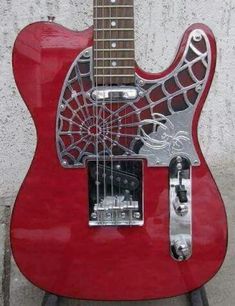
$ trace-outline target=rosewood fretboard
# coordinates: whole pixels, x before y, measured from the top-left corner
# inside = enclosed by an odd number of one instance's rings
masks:
[[[94,0],[94,47],[93,51],[94,57],[94,80],[97,85],[134,84],[135,74],[135,59],[134,26],[134,0]]]

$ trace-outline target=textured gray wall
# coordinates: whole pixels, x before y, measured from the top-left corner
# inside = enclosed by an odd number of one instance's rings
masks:
[[[234,158],[235,148],[235,103],[234,99],[235,59],[235,0],[140,0],[135,0],[136,14],[136,58],[141,67],[152,72],[159,71],[168,66],[172,59],[181,36],[184,31],[192,22],[204,22],[212,28],[217,39],[218,47],[218,61],[214,83],[201,117],[199,131],[199,136],[202,149],[222,192],[229,215],[231,236],[230,241],[230,246],[226,262],[220,273],[209,285],[209,296],[212,301],[211,306],[222,305],[230,306],[234,305],[235,294],[233,288],[235,284],[235,271],[232,261],[234,255],[235,209],[232,204],[234,193],[233,189],[235,164]],[[35,129],[31,118],[15,86],[12,74],[11,63],[11,51],[17,33],[30,22],[47,19],[47,15],[52,14],[56,16],[56,21],[72,29],[83,29],[92,24],[92,0],[87,1],[77,0],[1,0],[0,5],[0,147],[0,201],[2,205],[11,204],[27,171],[35,146]],[[16,268],[12,271],[11,306],[29,306],[40,305],[38,297],[41,297],[41,292],[25,281]],[[163,305],[184,305],[182,298],[171,301],[165,301]],[[161,305],[157,301],[146,305]]]
[[[234,100],[235,50],[234,44],[235,36],[235,0],[217,0],[211,1],[199,0],[136,0],[136,38],[137,60],[141,67],[150,71],[159,71],[168,66],[173,57],[182,33],[190,24],[198,21],[207,23],[214,31],[218,44],[218,60],[217,71],[213,87],[201,118],[199,132],[202,148],[209,163],[215,167],[220,167],[222,160],[232,161],[235,150],[235,142],[230,141],[235,135],[233,112],[235,108]],[[1,149],[0,164],[1,173],[0,180],[0,197],[10,197],[16,193],[28,167],[35,145],[35,130],[31,119],[15,87],[12,75],[11,64],[11,49],[18,32],[29,23],[39,20],[45,20],[47,15],[53,13],[56,17],[56,21],[72,29],[83,29],[92,24],[92,0],[87,1],[75,0],[58,0],[54,1],[38,0],[2,0],[0,4],[1,15],[0,52],[1,63],[0,72],[0,97],[1,101],[0,118],[1,129],[0,138]]]

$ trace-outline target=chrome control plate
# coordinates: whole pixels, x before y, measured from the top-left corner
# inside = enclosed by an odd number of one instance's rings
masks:
[[[169,198],[170,220],[170,250],[171,256],[175,259],[173,260],[182,261],[186,260],[190,258],[192,254],[192,201],[191,190],[192,186],[191,173],[191,165],[189,159],[183,156],[178,156],[173,158],[170,164],[169,169]],[[180,189],[182,193],[182,197],[176,194],[178,189]]]

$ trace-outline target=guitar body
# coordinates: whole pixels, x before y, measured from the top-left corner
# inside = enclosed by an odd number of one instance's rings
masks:
[[[66,145],[66,139],[59,136],[63,129],[58,122],[59,111],[63,97],[67,95],[66,89],[76,58],[84,51],[93,46],[93,32],[91,28],[83,32],[74,32],[54,23],[40,22],[29,25],[18,35],[13,52],[13,66],[15,79],[20,92],[33,118],[37,132],[37,145],[34,157],[27,175],[21,187],[14,206],[11,223],[11,243],[14,258],[21,271],[32,283],[46,291],[64,296],[82,299],[107,300],[139,300],[161,298],[179,295],[193,290],[201,286],[214,276],[222,264],[225,256],[227,244],[227,229],[225,209],[218,190],[200,149],[197,137],[197,128],[199,117],[213,78],[216,59],[216,47],[213,35],[206,26],[199,24],[191,26],[184,35],[175,60],[167,70],[158,74],[149,74],[136,67],[136,76],[141,79],[145,95],[137,102],[143,120],[148,120],[151,114],[163,112],[166,106],[155,102],[161,100],[163,94],[156,85],[165,83],[165,96],[179,89],[172,80],[179,71],[182,60],[187,54],[189,46],[193,44],[203,53],[207,52],[205,68],[196,67],[194,74],[203,80],[196,95],[188,96],[188,106],[193,112],[190,135],[198,160],[192,168],[192,253],[189,259],[184,261],[174,260],[170,254],[169,231],[169,170],[167,166],[157,167],[152,166],[151,161],[143,158],[144,222],[143,226],[101,226],[97,227],[89,226],[89,188],[87,167],[62,167],[59,141]],[[173,149],[183,142],[185,134],[177,133],[178,141],[171,143],[162,137],[163,144]],[[176,100],[171,106],[175,112],[185,113]],[[196,30],[202,33],[201,44],[192,34]],[[141,154],[150,150],[153,154],[154,148],[146,145]],[[89,89],[91,85],[84,79],[84,87]],[[185,74],[180,82],[187,82],[188,78]],[[82,92],[80,96],[83,100],[89,97]],[[71,151],[66,157],[75,158]],[[135,115],[130,110],[132,122]],[[125,143],[125,139],[120,139],[120,143]],[[76,111],[79,116],[80,105]],[[137,133],[134,129],[128,133]],[[191,77],[191,85],[195,87]]]

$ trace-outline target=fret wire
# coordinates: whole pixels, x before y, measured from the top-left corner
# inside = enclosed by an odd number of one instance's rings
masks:
[[[133,83],[135,78],[135,50],[133,46],[135,30],[134,29],[134,6],[133,1],[128,0],[128,2],[124,0],[115,2],[111,4],[107,1],[100,1],[94,0],[94,33],[96,33],[93,50],[95,55],[93,59],[94,63],[93,65],[94,75],[97,85],[102,85],[104,81],[107,85],[112,83],[128,84]],[[108,44],[112,42],[112,47]],[[112,10],[116,7],[116,11]]]
[[[102,28],[104,29],[100,28],[98,29],[94,29],[95,32],[100,31],[134,31],[134,29],[132,28]]]
[[[121,58],[115,57],[111,57],[109,58],[94,58],[94,60],[99,61],[108,60],[106,61],[111,60],[133,60],[133,61],[136,59],[132,58]]]
[[[115,78],[116,77],[134,77],[134,75],[132,74],[115,74],[111,75],[111,76]],[[110,75],[111,74],[94,74],[94,77],[110,77]]]
[[[111,16],[109,17],[95,17],[94,20],[132,20],[135,18],[133,17],[117,17]]]
[[[110,49],[102,49],[98,48],[97,50],[95,47],[94,51],[111,51],[116,52],[125,51],[130,52],[136,50],[133,48],[127,48],[129,49],[125,48],[119,49],[120,48]]]
[[[133,8],[133,6],[131,5],[102,5],[104,6],[100,5],[98,6],[94,6],[94,8]]]
[[[114,42],[119,41],[134,41],[134,39],[130,38],[117,38],[119,39],[115,38],[110,38],[112,39],[94,39],[94,41],[109,41],[107,42],[112,41],[116,41]]]
[[[122,68],[129,69],[133,69],[136,67],[134,66],[102,66],[98,67],[100,66],[95,66],[94,68],[95,70],[102,69],[124,69]]]

